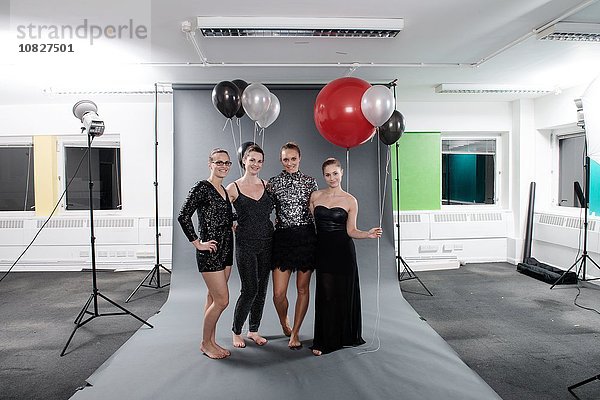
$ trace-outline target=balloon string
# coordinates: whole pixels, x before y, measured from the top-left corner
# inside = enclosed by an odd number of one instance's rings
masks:
[[[237,143],[236,145],[235,133],[233,125],[233,121],[230,126],[231,126],[231,131],[234,147],[234,151],[237,151],[238,147]],[[241,167],[238,162],[238,167],[240,175],[240,177],[243,175]],[[241,141],[240,144],[241,146]]]
[[[255,121],[254,127],[253,142],[254,143],[256,144],[256,137],[259,127],[257,122]]]
[[[223,133],[225,131],[227,124],[232,120],[229,118],[227,118],[224,125],[222,129]]]
[[[238,127],[239,135],[239,143],[241,147],[242,141],[242,132],[241,119],[236,117],[236,123]]]
[[[362,351],[357,354],[360,355],[376,352],[381,348],[381,342],[379,334],[380,319],[381,315],[380,308],[380,288],[381,268],[380,245],[380,239],[377,237],[377,279],[376,302],[376,318],[374,326],[373,337],[368,347],[371,348],[377,340],[377,345],[375,349]],[[379,141],[377,144],[377,160],[378,182],[378,204],[380,215],[379,226],[381,226],[384,204],[381,199],[382,198],[381,185],[381,158]],[[385,190],[383,196],[385,198]],[[387,166],[386,168],[386,174],[387,172]]]
[[[347,148],[346,151],[346,191],[349,191],[349,182],[350,172],[349,153],[349,148]]]
[[[264,144],[265,132],[265,128],[261,128],[260,132],[259,130],[259,135],[262,136],[261,139],[261,148],[264,149]]]

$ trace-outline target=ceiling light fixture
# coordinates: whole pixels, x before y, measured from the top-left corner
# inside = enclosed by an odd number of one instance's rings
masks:
[[[558,91],[554,89],[535,87],[508,85],[502,85],[498,84],[494,85],[488,84],[440,84],[435,87],[435,93],[454,94],[504,94],[502,93],[511,94],[542,94],[555,93]]]
[[[206,37],[214,38],[221,37],[311,37],[334,38],[346,37],[355,38],[393,38],[404,28],[404,20],[400,18],[316,18],[282,17],[221,17],[197,16],[196,21],[197,29]]]
[[[538,40],[576,41],[593,42],[600,42],[600,24],[591,23],[559,22],[541,31],[536,35]]]

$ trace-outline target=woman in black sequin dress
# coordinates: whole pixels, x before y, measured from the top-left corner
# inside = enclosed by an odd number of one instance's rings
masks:
[[[259,346],[266,344],[267,340],[259,334],[258,330],[261,322],[271,267],[271,246],[273,230],[273,225],[270,218],[273,208],[273,203],[265,188],[265,182],[257,176],[263,167],[264,151],[258,145],[249,145],[242,157],[242,163],[245,171],[243,176],[227,186],[228,193],[238,215],[235,233],[236,243],[235,250],[238,270],[241,283],[241,291],[235,307],[233,325],[233,345],[237,348],[244,348],[246,345],[241,333],[244,323],[249,315],[249,330],[247,337],[254,341]]]
[[[312,351],[317,356],[340,349],[345,346],[357,346],[365,343],[361,336],[361,312],[360,291],[355,249],[352,239],[379,238],[382,233],[381,227],[372,228],[368,231],[360,231],[356,226],[358,207],[357,199],[343,190],[340,185],[343,174],[339,161],[331,157],[322,164],[323,174],[328,187],[313,193],[310,200],[310,209],[314,216],[317,230],[317,252],[314,337]]]
[[[196,257],[197,265],[207,286],[208,292],[203,324],[203,337],[201,347],[201,351],[210,358],[218,359],[227,357],[232,353],[217,344],[215,338],[216,324],[221,314],[228,304],[229,298],[227,282],[229,278],[233,261],[233,235],[232,231],[233,221],[232,207],[225,189],[222,185],[222,181],[229,171],[231,163],[228,153],[222,149],[215,149],[210,153],[208,165],[211,173],[207,180],[199,181],[190,191],[179,213],[178,220],[187,238],[196,249]],[[198,233],[197,235],[191,219],[195,211],[198,217]]]
[[[269,180],[267,188],[274,199],[276,210],[276,220],[272,254],[274,303],[284,334],[290,337],[288,345],[290,349],[298,349],[302,347],[299,337],[299,331],[309,305],[309,287],[311,274],[314,269],[314,256],[316,240],[313,218],[309,209],[309,200],[311,193],[317,189],[316,179],[299,172],[299,166],[301,158],[300,148],[294,143],[290,142],[281,147],[280,157],[284,170],[278,175]],[[290,327],[289,319],[287,315],[288,307],[287,290],[292,272],[297,272],[296,280],[297,294],[294,316],[293,327]]]

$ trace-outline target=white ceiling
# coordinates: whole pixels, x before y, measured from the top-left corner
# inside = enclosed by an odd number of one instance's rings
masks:
[[[0,64],[0,104],[56,101],[56,97],[42,93],[50,88],[81,90],[151,87],[156,82],[215,83],[222,80],[243,79],[250,82],[277,83],[326,83],[347,73],[376,84],[398,79],[398,97],[400,101],[513,100],[516,95],[458,95],[436,94],[433,87],[441,83],[513,84],[562,89],[587,83],[600,73],[600,43],[538,41],[531,32],[566,14],[572,14],[561,20],[600,23],[600,2],[596,0],[445,0],[397,1],[317,0],[298,2],[278,0],[249,1],[131,0],[127,1],[21,0],[11,2],[0,0],[3,53],[9,55]],[[199,45],[209,64],[202,67],[200,56],[180,28],[182,20],[192,20],[198,15],[217,16],[278,16],[404,18],[405,28],[396,38],[386,39],[322,38],[206,38],[196,35]],[[84,18],[99,25],[120,24],[130,19],[148,26],[149,37],[143,40],[98,40],[92,47],[85,41],[72,41],[78,46],[75,54],[15,54],[17,46],[25,41],[16,39],[17,24],[79,24]],[[358,67],[352,71],[348,66],[358,62]]]

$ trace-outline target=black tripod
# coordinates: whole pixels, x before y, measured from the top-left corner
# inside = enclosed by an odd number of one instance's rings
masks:
[[[600,270],[600,266],[588,255],[587,249],[588,227],[589,188],[589,165],[590,161],[587,155],[587,143],[586,146],[586,153],[584,170],[585,174],[584,179],[586,183],[585,189],[585,193],[583,197],[584,211],[584,224],[583,229],[584,233],[582,254],[561,276],[550,288],[551,289],[563,280],[566,275],[576,266],[578,265],[576,277],[580,281],[591,281],[600,279],[600,278],[586,278],[587,262],[588,260]],[[581,278],[579,278],[580,272],[581,274]]]
[[[91,240],[91,259],[92,275],[93,291],[82,309],[74,321],[75,327],[61,353],[60,356],[64,356],[65,352],[69,345],[77,329],[83,326],[95,318],[103,316],[116,315],[130,315],[151,328],[153,328],[153,326],[139,317],[113,301],[99,291],[97,287],[95,253],[94,219],[93,216],[93,193],[92,191],[93,185],[91,169],[91,147],[92,135],[88,132],[87,136],[88,142],[88,169],[89,191],[90,230]],[[121,312],[107,313],[100,313],[98,307],[98,298],[101,298],[121,310]],[[93,303],[93,311],[88,310]],[[90,316],[84,320],[83,319],[86,314]],[[86,129],[82,127],[82,132]]]
[[[396,208],[398,211],[398,220],[396,224],[397,234],[397,243],[398,253],[396,257],[398,278],[399,282],[415,279],[420,283],[430,296],[433,296],[432,292],[425,285],[400,255],[401,246],[400,233],[400,194],[399,171],[399,144],[396,140],[396,152],[395,156],[396,172],[396,190],[397,194],[396,199]]]
[[[127,303],[142,286],[155,289],[160,289],[169,286],[171,283],[161,284],[160,268],[162,268],[170,274],[172,272],[160,263],[159,246],[160,235],[159,228],[159,209],[158,172],[158,89],[158,84],[155,82],[155,117],[154,121],[155,129],[155,145],[154,160],[155,178],[154,182],[155,192],[155,241],[156,261],[154,266],[138,285],[125,301]]]
[[[587,142],[586,140],[585,149],[585,164],[584,168],[585,193],[583,196],[584,214],[584,224],[583,228],[584,232],[583,247],[582,255],[571,265],[551,287],[551,289],[563,280],[567,273],[571,271],[576,266],[578,266],[576,276],[578,281],[591,281],[600,279],[600,278],[586,278],[587,261],[588,260],[600,270],[600,266],[588,255],[587,249],[588,227],[589,188],[590,180],[590,160],[587,154]],[[573,389],[583,386],[595,380],[600,380],[600,375],[596,375],[568,387],[568,390],[575,398],[580,399],[573,391]],[[579,277],[581,272],[581,278]]]

